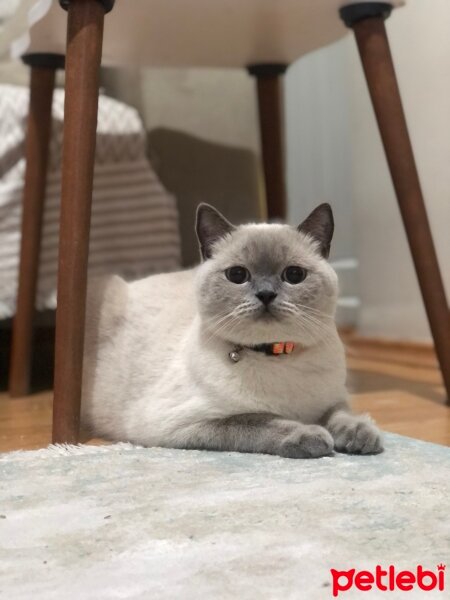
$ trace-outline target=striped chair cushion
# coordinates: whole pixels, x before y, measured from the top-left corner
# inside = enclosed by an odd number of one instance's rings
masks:
[[[178,215],[175,198],[164,189],[146,157],[145,131],[137,112],[132,108],[110,98],[100,96],[99,105],[89,264],[89,276],[112,272],[131,280],[155,272],[177,269],[180,263],[180,239],[178,227]],[[23,150],[28,99],[28,89],[3,84],[0,88],[0,319],[14,315],[19,257],[21,212],[25,163]],[[54,95],[52,131],[37,298],[37,309],[52,308],[56,305],[56,286],[59,208],[61,180],[60,173],[64,92],[57,89]]]

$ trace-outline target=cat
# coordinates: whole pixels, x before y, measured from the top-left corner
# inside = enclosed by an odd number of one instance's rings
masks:
[[[249,224],[235,227],[210,205],[202,204],[197,209],[196,229],[203,261],[198,267],[180,272],[154,275],[129,284],[117,276],[106,278],[89,288],[83,381],[82,423],[98,436],[148,446],[262,453],[291,458],[317,458],[339,452],[375,455],[383,450],[381,435],[369,417],[352,415],[348,401],[344,352],[334,321],[338,290],[337,276],[327,260],[334,228],[332,209],[328,204],[319,205],[297,229],[283,224]]]

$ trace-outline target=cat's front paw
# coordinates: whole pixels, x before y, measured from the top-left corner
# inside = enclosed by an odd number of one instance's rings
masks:
[[[369,420],[355,418],[350,421],[340,425],[334,432],[333,430],[335,449],[339,452],[351,454],[377,454],[383,452],[383,444],[380,432]]]
[[[280,455],[289,458],[316,458],[330,455],[333,453],[334,443],[332,436],[325,428],[317,425],[299,425],[296,429],[285,437],[281,444]]]

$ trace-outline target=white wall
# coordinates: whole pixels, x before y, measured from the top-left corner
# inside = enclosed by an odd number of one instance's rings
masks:
[[[254,79],[243,70],[231,69],[227,70],[215,69],[130,69],[125,70],[107,69],[102,78],[108,92],[137,107],[148,130],[160,127],[166,127],[194,135],[207,141],[259,151],[259,138],[257,126],[257,110],[255,99]]]
[[[302,58],[290,67],[287,74],[285,87],[286,111],[287,173],[288,195],[288,219],[294,225],[300,223],[308,213],[321,202],[329,202],[333,208],[336,227],[330,256],[339,275],[341,295],[337,321],[344,325],[355,325],[358,318],[359,305],[355,240],[355,227],[352,200],[352,158],[349,150],[351,142],[351,72],[346,45],[341,41]]]
[[[321,201],[331,201],[335,208],[337,229],[333,256],[337,258],[356,257],[359,263],[358,276],[352,281],[346,275],[345,282],[360,297],[360,307],[356,317],[358,329],[363,335],[402,339],[429,340],[430,334],[396,201],[354,39],[350,35],[340,42],[304,58],[290,68],[287,84],[288,173],[291,220],[296,220],[305,207]],[[450,1],[446,0],[408,0],[406,7],[395,11],[386,23],[417,163],[447,291],[450,295]]]
[[[350,198],[352,187],[351,175],[352,171],[351,158],[348,150],[351,140],[349,100],[351,96],[349,86],[351,80],[342,41],[315,52],[294,63],[288,71],[285,88],[287,160],[289,207],[289,219],[293,224],[298,223],[320,202],[330,202],[334,208],[336,220],[336,235],[333,245],[333,257],[340,258],[354,255],[354,231]]]
[[[397,205],[354,43],[348,45],[348,59],[352,73],[351,115],[353,188],[352,193],[356,226],[356,241],[360,267],[359,277],[361,304],[359,328],[364,335],[408,339],[429,339],[430,334]],[[388,32],[424,193],[447,290],[450,294],[450,26],[450,3],[446,0],[408,0],[407,6],[395,12],[387,23]]]

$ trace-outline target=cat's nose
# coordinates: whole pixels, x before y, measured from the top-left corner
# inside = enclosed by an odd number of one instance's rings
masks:
[[[267,306],[276,298],[277,294],[271,290],[262,290],[256,293],[256,297],[266,306]]]

